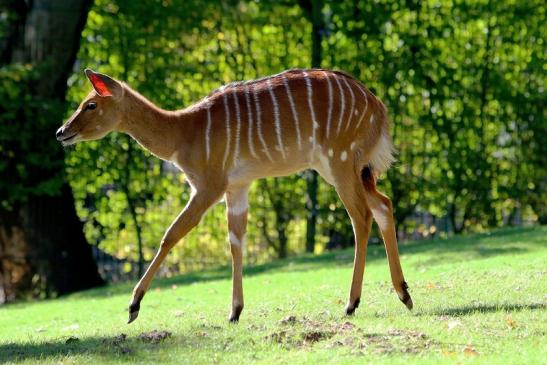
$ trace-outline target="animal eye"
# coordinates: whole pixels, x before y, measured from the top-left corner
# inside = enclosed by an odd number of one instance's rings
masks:
[[[96,109],[97,105],[95,102],[91,102],[86,105],[85,110],[92,110]]]

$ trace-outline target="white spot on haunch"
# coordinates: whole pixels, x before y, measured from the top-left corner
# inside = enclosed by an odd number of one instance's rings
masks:
[[[341,161],[346,161],[347,159],[347,153],[348,152],[344,151],[342,152],[340,157]]]
[[[230,231],[229,234],[229,241],[231,245],[233,245],[241,247],[242,245],[242,241],[238,238],[234,232]]]
[[[328,151],[328,156],[332,158],[334,154],[334,152],[332,148],[331,147]]]
[[[354,114],[356,117],[358,114],[358,109],[355,109]]]
[[[356,146],[356,142],[352,142],[350,146],[350,149],[353,150],[355,149],[357,145]]]

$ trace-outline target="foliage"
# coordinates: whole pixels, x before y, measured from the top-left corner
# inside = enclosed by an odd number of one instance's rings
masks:
[[[514,222],[516,217],[545,222],[546,162],[543,71],[544,5],[538,1],[525,2],[476,0],[456,1],[383,1],[327,2],[323,9],[323,66],[349,71],[371,88],[388,105],[399,160],[379,185],[393,197],[400,233],[417,229],[411,215],[428,211],[437,219],[447,219],[454,231],[473,231]],[[311,25],[300,3],[291,1],[277,2],[234,1],[215,2],[98,0],[90,13],[74,75],[70,80],[70,100],[79,102],[90,88],[81,71],[86,66],[122,79],[163,108],[177,109],[190,104],[225,82],[272,74],[291,67],[308,67],[311,54]],[[111,253],[136,260],[139,241],[144,245],[144,259],[150,260],[165,229],[187,201],[189,188],[173,167],[136,148],[125,136],[113,135],[102,141],[82,144],[67,153],[66,164],[88,239]],[[279,243],[286,239],[288,253],[304,251],[306,209],[305,186],[301,175],[255,184],[252,189],[246,260],[257,263],[284,252]],[[211,262],[226,262],[224,207],[217,206],[167,259],[175,269],[183,270]],[[319,184],[318,251],[331,244],[349,245],[352,233],[347,216],[333,189],[325,183]]]
[[[218,362],[230,364],[253,363],[363,363],[440,364],[476,362],[487,364],[508,363],[534,364],[543,362],[547,353],[544,345],[544,320],[547,308],[544,292],[545,273],[544,269],[547,252],[545,228],[499,230],[484,234],[456,237],[446,240],[411,243],[401,248],[403,263],[415,304],[414,312],[407,312],[391,288],[385,255],[381,246],[372,246],[369,251],[362,305],[353,318],[342,315],[351,276],[351,250],[296,258],[245,268],[246,307],[238,325],[228,324],[227,317],[230,301],[230,269],[226,267],[157,281],[143,303],[139,319],[128,327],[125,323],[127,298],[132,288],[128,285],[114,285],[47,302],[14,304],[0,309],[0,362],[51,363],[203,363]],[[169,331],[172,335],[159,343],[143,341],[140,333]]]
[[[55,138],[44,138],[52,136],[51,128],[56,119],[60,119],[65,109],[63,103],[49,99],[40,99],[33,97],[33,87],[37,79],[42,76],[44,65],[37,66],[18,64],[11,64],[0,67],[0,173],[2,177],[0,181],[0,209],[12,209],[14,203],[25,201],[36,195],[53,195],[58,193],[63,182],[63,161],[59,157],[59,153],[49,153],[57,147]],[[24,123],[25,120],[32,120],[34,123]],[[52,177],[52,170],[57,172]],[[47,109],[46,113],[40,112]]]

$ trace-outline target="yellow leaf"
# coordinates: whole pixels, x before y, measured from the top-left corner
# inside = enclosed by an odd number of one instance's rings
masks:
[[[515,320],[513,320],[511,316],[508,316],[506,319],[506,324],[512,329],[516,328],[517,326],[517,324]]]
[[[463,352],[465,355],[470,356],[475,356],[479,354],[474,348],[473,346],[468,345],[464,347]]]

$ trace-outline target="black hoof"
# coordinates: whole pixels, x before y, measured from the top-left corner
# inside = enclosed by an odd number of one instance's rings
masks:
[[[400,298],[401,302],[406,306],[408,310],[412,310],[413,306],[413,302],[408,292],[408,286],[406,282],[403,282],[402,287],[403,292],[403,296],[401,297]]]
[[[133,322],[138,317],[139,311],[131,311],[131,309],[130,309],[128,322],[127,323],[129,324]]]
[[[129,307],[129,315],[128,324],[133,322],[138,316],[140,308],[140,301],[142,300],[142,296],[139,298],[138,298],[136,302],[131,304]]]
[[[232,323],[238,323],[240,315],[243,309],[243,306],[239,305],[232,309],[232,312],[229,318],[229,321]]]
[[[355,310],[359,307],[360,302],[360,298],[357,298],[354,302],[353,304],[348,304],[346,308],[346,315],[350,316],[354,314]]]

